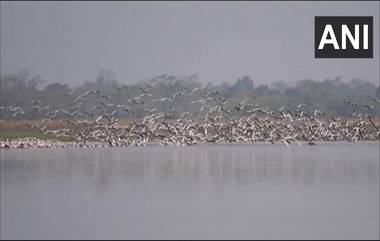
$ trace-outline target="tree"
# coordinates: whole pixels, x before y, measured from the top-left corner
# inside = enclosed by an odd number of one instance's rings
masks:
[[[284,95],[285,91],[290,88],[288,84],[286,82],[282,81],[276,81],[271,84],[270,88],[276,91],[277,91],[283,95]]]
[[[39,85],[43,83],[44,81],[41,77],[37,76],[34,77],[30,79],[29,79],[28,83],[28,87],[33,89],[37,89],[39,86]]]
[[[45,87],[45,90],[48,91],[62,91],[68,88],[68,85],[64,84],[56,83],[52,83],[54,84],[50,84]]]
[[[96,83],[101,85],[108,84],[115,84],[117,83],[116,79],[116,75],[109,69],[101,69],[98,74],[97,78],[96,79]]]

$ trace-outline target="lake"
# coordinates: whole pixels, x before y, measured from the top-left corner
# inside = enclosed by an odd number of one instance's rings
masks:
[[[249,144],[245,145],[209,145],[184,147],[102,148],[66,149],[1,150],[0,239],[379,239],[379,143],[319,143],[314,146]]]

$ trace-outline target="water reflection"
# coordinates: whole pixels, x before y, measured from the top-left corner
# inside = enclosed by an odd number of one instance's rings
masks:
[[[86,179],[100,191],[106,191],[116,182],[136,188],[142,187],[154,189],[157,185],[168,186],[185,186],[210,185],[217,191],[230,186],[240,187],[256,185],[302,185],[306,186],[323,185],[355,185],[376,188],[379,181],[379,167],[377,145],[356,146],[358,145],[340,146],[333,146],[322,145],[315,147],[302,147],[294,146],[289,148],[281,146],[272,147],[258,145],[185,147],[162,148],[158,147],[140,148],[129,148],[69,150],[39,150],[1,151],[3,182],[8,185],[20,182],[20,178],[28,182],[40,178]]]
[[[320,144],[312,147],[253,145],[176,147],[168,148],[155,147],[137,148],[38,150],[21,150],[1,151],[0,239],[239,239],[303,239],[307,238],[324,239],[375,239],[379,237],[379,152],[377,144],[341,144]]]

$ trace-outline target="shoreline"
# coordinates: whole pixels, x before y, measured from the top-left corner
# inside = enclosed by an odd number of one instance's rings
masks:
[[[339,142],[356,143],[364,141],[373,142],[380,142],[380,126],[377,118],[374,122],[371,117],[365,117],[345,119],[341,118],[322,119],[301,117],[281,116],[254,116],[242,117],[238,119],[217,119],[218,116],[202,120],[190,118],[178,119],[163,119],[154,115],[140,122],[133,121],[126,123],[121,120],[117,122],[84,121],[76,123],[64,123],[61,119],[46,124],[42,127],[27,120],[16,122],[0,120],[0,149],[71,148],[82,148],[139,147],[156,145],[161,146],[186,146],[212,144],[216,145],[223,144],[253,144],[257,143],[291,145],[315,145],[322,142]]]
[[[254,146],[259,145],[279,145],[288,146],[292,145],[299,146],[311,146],[325,144],[343,143],[350,144],[362,144],[364,143],[369,144],[376,143],[380,144],[380,140],[359,140],[355,142],[353,141],[342,140],[324,141],[316,141],[311,144],[309,142],[300,140],[296,142],[298,143],[286,144],[281,141],[274,141],[273,143],[269,142],[261,141],[221,142],[217,143],[208,142],[204,142],[192,145],[189,145],[181,143],[172,143],[165,145],[157,141],[153,141],[145,143],[142,145],[131,144],[131,145],[126,144],[124,145],[114,145],[114,146],[100,142],[89,142],[85,143],[75,142],[65,142],[52,139],[53,140],[45,140],[34,138],[22,138],[15,140],[0,140],[0,150],[28,149],[76,149],[99,148],[118,148],[141,147],[175,147],[196,146],[200,146],[245,145],[250,145]]]

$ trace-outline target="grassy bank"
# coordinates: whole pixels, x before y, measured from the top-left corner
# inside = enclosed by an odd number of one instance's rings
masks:
[[[54,138],[50,135],[47,135],[43,133],[33,130],[7,130],[1,129],[0,134],[0,139],[13,139],[20,138],[31,137],[41,139],[50,139]]]
[[[35,128],[32,128],[32,126],[37,125],[41,126],[46,124],[48,130],[55,130],[68,127],[61,121],[57,120],[51,121],[41,125],[40,120],[0,120],[0,140],[23,138],[28,137],[40,139],[44,140],[48,140],[55,139],[61,141],[71,141],[74,139],[67,137],[61,137],[57,138],[51,134],[46,134],[42,132]],[[142,121],[137,119],[120,119],[117,123],[121,126],[125,126],[132,123]],[[371,119],[373,120],[377,126],[380,126],[380,117],[375,117]],[[355,120],[352,118],[341,118],[340,121]]]
[[[14,121],[6,120],[0,120],[0,140],[7,140],[5,139],[11,140],[21,138],[27,138],[25,137],[35,138],[43,140],[48,140],[55,139],[61,141],[71,141],[72,139],[67,137],[63,137],[57,138],[51,134],[47,134],[43,133],[35,128],[32,128],[32,125],[37,124],[39,121],[31,120],[12,120]],[[47,129],[53,130],[65,127],[60,121],[55,121],[47,124]]]

